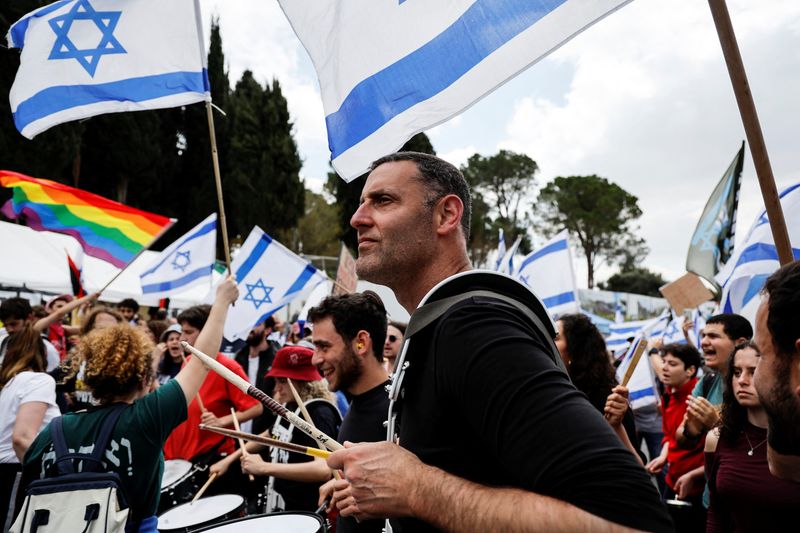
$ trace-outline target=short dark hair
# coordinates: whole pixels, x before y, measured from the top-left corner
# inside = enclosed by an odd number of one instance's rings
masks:
[[[385,342],[387,327],[386,311],[383,302],[377,294],[371,291],[365,291],[361,293],[355,293],[338,295],[326,297],[319,305],[310,309],[307,317],[309,322],[316,323],[330,317],[337,333],[348,343],[352,341],[360,330],[365,330],[371,336],[374,355],[378,361],[383,361],[383,346]]]
[[[202,330],[210,314],[211,306],[206,304],[191,307],[181,312],[177,317],[177,322],[180,324],[186,323],[199,330]]]
[[[0,305],[0,321],[4,322],[11,319],[27,320],[32,313],[31,305],[27,299],[19,297],[13,297],[5,300]]]
[[[126,298],[119,302],[117,305],[118,308],[126,308],[133,309],[134,313],[138,312],[140,306],[139,306],[138,302],[131,298]]]
[[[733,342],[740,338],[744,338],[748,340],[752,339],[753,335],[753,329],[749,321],[741,315],[730,313],[725,313],[712,316],[706,322],[706,324],[721,324],[723,327],[723,331]]]
[[[271,316],[266,319],[265,320],[263,324],[266,329],[270,329],[274,330],[276,322],[273,316]]]
[[[370,167],[371,171],[383,164],[392,162],[409,161],[415,163],[419,173],[413,177],[425,186],[428,193],[426,200],[426,206],[430,208],[443,197],[449,194],[454,194],[460,198],[464,207],[461,219],[461,225],[466,241],[469,242],[471,215],[471,199],[469,185],[461,172],[458,168],[446,161],[433,155],[417,152],[408,151],[389,154],[374,161]]]
[[[702,366],[702,359],[698,350],[693,346],[689,344],[682,344],[675,343],[664,345],[661,351],[664,355],[671,355],[683,362],[685,369],[687,369],[693,365],[695,368],[695,375]]]
[[[768,296],[767,305],[768,314],[767,319],[767,327],[779,355],[792,357],[796,349],[795,344],[800,335],[800,261],[794,261],[776,270],[766,281],[762,291]]]

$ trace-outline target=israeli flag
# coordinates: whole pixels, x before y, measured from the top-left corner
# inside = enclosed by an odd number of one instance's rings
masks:
[[[513,275],[514,271],[514,257],[516,254],[522,239],[521,237],[517,237],[512,245],[505,253],[502,258],[500,262],[498,271],[509,275]]]
[[[499,242],[497,251],[496,256],[495,271],[500,271],[502,263],[506,253],[506,246],[504,236],[504,231],[501,227],[499,230]]]
[[[275,313],[286,304],[310,291],[320,283],[328,279],[324,272],[319,271],[304,259],[298,256],[273,239],[258,227],[254,227],[230,266],[239,286],[240,297],[230,310],[224,328],[224,335],[227,340],[244,339],[253,327]]]
[[[217,214],[213,213],[160,253],[155,259],[140,275],[142,294],[161,298],[173,295],[202,284],[211,285],[213,267],[216,255],[216,234]]]
[[[462,111],[503,83],[543,57],[604,16],[625,4],[630,0],[454,0],[433,2],[421,0],[279,0],[283,10],[314,63],[320,83],[333,166],[345,180],[350,181],[365,172],[372,160],[397,150],[413,135],[445,121]]]
[[[657,337],[662,335],[669,323],[669,313],[666,312],[653,319],[638,320],[619,323],[613,323],[609,325],[610,335],[605,339],[607,348],[612,351],[615,351],[625,347],[629,344],[629,339],[646,334],[647,337]]]
[[[541,298],[549,313],[554,316],[569,313],[579,312],[579,301],[567,236],[566,229],[554,237],[540,248],[524,258],[515,276],[519,280],[529,286],[534,293]]]
[[[22,49],[20,66],[10,92],[11,109],[16,126],[22,135],[30,139],[54,125],[107,113],[174,107],[211,99],[198,1],[130,0],[60,0],[29,13],[10,27],[7,38],[10,47]]]
[[[722,294],[720,306],[721,312],[742,314],[752,320],[760,300],[760,292],[767,278],[780,267],[777,252],[766,212],[764,209],[750,228],[743,242],[736,247],[732,256],[715,278],[722,288]],[[800,248],[796,247],[800,242],[800,182],[784,189],[779,195],[790,239],[793,244],[793,257],[800,260]]]

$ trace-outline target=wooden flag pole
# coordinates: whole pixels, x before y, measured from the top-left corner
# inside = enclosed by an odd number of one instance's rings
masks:
[[[793,254],[783,213],[766,147],[741,56],[725,0],[708,0],[737,102],[750,149],[779,259],[781,266],[793,261]]]
[[[219,209],[219,218],[227,269],[231,274],[231,257],[227,230],[219,163],[219,159],[216,141],[214,124],[211,101],[206,101],[206,106],[209,129],[211,151],[217,194]]]

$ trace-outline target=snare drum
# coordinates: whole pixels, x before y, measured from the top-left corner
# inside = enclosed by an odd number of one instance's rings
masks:
[[[244,498],[238,495],[228,494],[223,494],[201,498],[196,501],[183,504],[169,510],[158,517],[158,531],[163,532],[192,532],[208,526],[244,516]]]
[[[222,533],[238,533],[245,531],[264,533],[324,533],[328,531],[321,517],[312,513],[288,512],[282,512],[263,515],[250,516],[203,528],[195,532]]]
[[[185,460],[176,459],[165,461],[161,487],[161,492],[157,514],[161,514],[179,504],[189,502],[207,479],[206,473],[207,467],[200,467]]]

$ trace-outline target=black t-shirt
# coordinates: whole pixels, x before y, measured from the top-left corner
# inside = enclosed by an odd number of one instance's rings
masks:
[[[312,511],[316,510],[319,497],[319,484],[302,482],[276,478],[274,486],[276,491],[283,497],[286,511]],[[306,407],[315,427],[327,435],[333,435],[338,433],[341,422],[341,416],[334,405],[326,401],[308,401]],[[299,463],[311,461],[312,457],[297,453],[280,450],[275,450],[279,463]],[[317,442],[295,427],[292,431],[290,442],[307,447],[317,447]],[[280,429],[276,431],[277,423],[285,430],[288,422],[280,418],[273,428],[273,437],[283,440]]]
[[[400,409],[399,442],[425,462],[460,477],[488,486],[516,487],[559,499],[600,517],[625,526],[650,531],[672,531],[671,521],[650,478],[603,418],[554,363],[544,339],[514,307],[489,297],[473,297],[455,305],[433,325],[412,338]],[[433,527],[413,519],[391,520],[395,533],[434,531]]]
[[[388,380],[382,384],[359,395],[353,396],[349,409],[342,423],[338,438],[339,443],[347,441],[356,443],[361,442],[377,442],[386,440],[386,428],[384,424],[387,418],[389,403],[389,398],[385,387],[389,384]],[[385,521],[381,519],[358,522],[352,517],[339,517],[336,526],[337,533],[378,533],[382,531]]]

